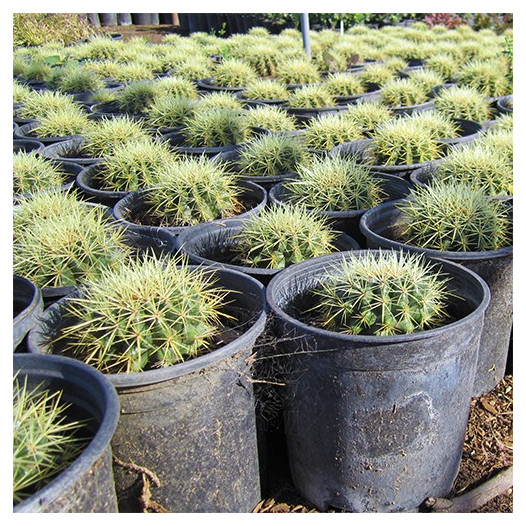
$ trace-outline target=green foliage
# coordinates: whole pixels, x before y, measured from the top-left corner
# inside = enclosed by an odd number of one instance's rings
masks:
[[[378,127],[372,139],[373,143],[373,149],[377,159],[374,164],[397,165],[409,165],[422,163],[438,159],[442,154],[441,148],[430,131],[423,129],[412,121],[408,119],[397,119],[388,122]]]
[[[20,194],[33,193],[59,187],[66,183],[66,174],[55,164],[49,160],[42,157],[33,152],[28,153],[22,152],[13,153],[13,194]]]
[[[153,186],[153,190],[147,194],[146,200],[153,217],[157,218],[161,226],[187,226],[213,220],[235,216],[242,210],[239,198],[241,191],[236,183],[236,177],[228,174],[224,165],[220,164],[202,156],[194,158],[183,158],[160,172],[158,182]]]
[[[99,277],[104,268],[113,266],[128,253],[129,249],[123,241],[123,232],[112,226],[104,215],[104,209],[100,207],[92,207],[84,203],[76,204],[74,195],[68,195],[68,209],[56,209],[60,199],[55,199],[52,192],[35,194],[31,199],[20,199],[21,210],[15,210],[13,234],[14,235],[13,266],[14,273],[27,278],[41,288],[75,286],[83,283],[86,279]],[[31,214],[31,210],[42,208],[45,204],[53,206],[41,218]]]
[[[471,185],[460,182],[444,182],[440,181],[428,186],[419,186],[412,190],[409,199],[401,200],[396,206],[401,210],[401,217],[397,229],[404,243],[424,248],[446,251],[478,251],[497,250],[510,244],[511,221],[502,201],[489,199],[483,190],[475,188]]]
[[[100,185],[101,189],[112,191],[131,191],[151,185],[158,181],[160,173],[176,161],[177,156],[170,148],[167,143],[158,143],[151,139],[147,140],[131,141],[115,146],[111,155],[100,165],[100,170],[97,171],[97,180]]]
[[[447,321],[446,302],[450,294],[446,287],[446,280],[431,262],[427,262],[422,255],[392,251],[381,252],[377,255],[367,252],[357,257],[348,257],[339,265],[327,270],[327,276],[313,292],[318,302],[313,310],[317,320],[325,329],[355,335],[391,336],[416,332],[441,326]]]
[[[242,263],[251,267],[281,269],[301,261],[333,252],[335,248],[332,243],[336,235],[329,226],[326,219],[315,212],[302,207],[274,206],[258,214],[254,214],[243,221],[241,231],[236,237],[237,243],[235,248]]]
[[[297,137],[279,134],[264,135],[249,143],[239,151],[239,159],[237,163],[237,169],[241,175],[275,175],[296,172],[298,166],[307,160],[308,154],[303,144],[299,141]]]
[[[186,144],[191,147],[217,147],[242,144],[248,137],[248,129],[243,119],[238,112],[232,110],[220,108],[215,108],[202,111],[198,111],[191,117],[187,121],[182,131]]]
[[[451,117],[475,121],[481,123],[490,119],[491,115],[491,111],[490,102],[480,93],[476,89],[468,87],[463,87],[454,85],[446,89],[442,89],[434,100],[436,110]]]
[[[17,373],[13,378],[13,503],[18,504],[44,487],[77,458],[87,444],[85,439],[79,437],[78,432],[83,426],[82,422],[68,420],[66,412],[70,405],[62,400],[62,391],[52,392],[41,385],[32,389],[28,386],[27,377],[22,381]]]
[[[82,297],[71,299],[67,306],[68,316],[73,317],[74,323],[62,331],[60,338],[66,338],[68,353],[106,373],[117,374],[138,372],[157,367],[167,367],[197,356],[208,351],[220,329],[220,322],[228,317],[224,313],[225,298],[227,291],[216,286],[214,277],[203,269],[191,269],[181,257],[163,258],[149,256],[131,260],[105,272],[99,279],[90,281]]]
[[[337,145],[364,138],[361,128],[357,122],[349,119],[339,113],[335,113],[318,117],[309,121],[305,127],[302,137],[306,146],[309,148],[325,150],[330,150]]]
[[[289,95],[288,106],[294,108],[315,108],[332,107],[336,106],[336,100],[326,86],[313,84],[304,86],[292,92],[290,96]]]
[[[356,163],[353,159],[348,158],[327,156],[320,158],[314,158],[310,164],[300,166],[298,170],[298,177],[284,183],[284,187],[290,192],[290,199],[292,203],[302,205],[317,211],[333,211],[362,210],[371,208],[380,204],[384,195],[379,182],[367,167]]]
[[[69,44],[87,37],[93,33],[93,29],[82,14],[70,13],[13,13],[13,46],[29,46],[40,45],[52,41],[61,42],[65,44]]]

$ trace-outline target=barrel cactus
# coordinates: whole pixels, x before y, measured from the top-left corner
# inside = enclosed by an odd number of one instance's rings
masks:
[[[156,257],[152,255],[133,259],[106,272],[96,280],[89,281],[83,295],[70,300],[67,305],[66,316],[72,318],[72,323],[62,330],[58,337],[66,342],[64,351],[105,373],[130,373],[173,365],[207,352],[220,331],[221,322],[227,319],[224,309],[226,291],[216,286],[213,276],[201,268],[192,268],[180,257]]]
[[[340,144],[365,138],[359,125],[357,122],[347,118],[343,115],[338,113],[336,114],[323,115],[318,118],[310,120],[305,126],[302,138],[305,144],[309,148],[323,150],[330,150]]]
[[[328,224],[325,218],[313,211],[309,211],[304,207],[274,206],[259,214],[251,216],[243,221],[241,231],[236,237],[237,242],[235,250],[242,264],[253,267],[277,269],[282,269],[289,265],[311,258],[327,254],[336,250],[332,244],[335,234]]]
[[[290,192],[289,198],[292,203],[303,205],[318,211],[331,211],[362,210],[372,208],[382,202],[383,192],[378,181],[367,166],[357,164],[352,158],[336,157],[327,156],[323,158],[316,158],[308,165],[301,166],[298,170],[298,177],[284,183],[284,187]]]
[[[468,86],[460,86],[454,85],[448,88],[441,89],[434,100],[436,110],[451,117],[475,121],[476,122],[484,122],[490,119],[492,113],[490,103],[484,96],[475,89]]]
[[[449,294],[445,279],[422,255],[400,251],[380,251],[379,255],[369,252],[363,254],[358,257],[351,257],[344,259],[341,265],[335,266],[330,275],[313,291],[317,303],[310,313],[316,322],[325,329],[354,335],[388,336],[411,333],[437,327],[443,324],[447,318],[446,307]]]
[[[313,85],[304,86],[296,90],[289,96],[288,105],[294,108],[313,108],[332,107],[336,106],[336,99],[326,86],[322,85]]]
[[[66,181],[66,174],[58,165],[38,155],[34,152],[18,152],[13,154],[13,194],[20,194],[33,193],[62,186]]]
[[[510,244],[511,220],[505,203],[499,200],[489,199],[483,191],[461,182],[437,182],[429,186],[417,187],[411,191],[410,198],[395,204],[402,214],[396,226],[397,237],[407,244],[442,251],[481,251],[496,250]]]

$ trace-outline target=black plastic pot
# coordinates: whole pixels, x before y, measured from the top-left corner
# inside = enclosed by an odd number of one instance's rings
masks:
[[[116,219],[124,227],[133,232],[148,234],[157,230],[164,230],[177,237],[183,231],[190,227],[186,226],[162,226],[147,224],[144,218],[148,209],[146,199],[148,192],[155,191],[155,189],[146,188],[129,193],[116,203],[113,208],[113,214]],[[245,206],[246,211],[236,217],[241,218],[251,214],[258,213],[265,207],[267,200],[267,193],[262,187],[254,183],[246,181],[239,181],[238,186],[242,189],[239,199]],[[216,221],[223,221],[221,218]]]
[[[513,114],[513,94],[501,97],[500,96],[497,100],[495,104],[497,109],[499,113],[504,114],[510,113]]]
[[[53,136],[47,137],[36,135],[34,131],[38,126],[40,124],[39,121],[33,121],[18,127],[17,132],[13,135],[18,139],[33,139],[38,141],[44,144],[45,146],[59,142],[73,139],[79,137],[79,135],[60,136]]]
[[[145,467],[159,477],[160,487],[151,486],[152,499],[172,512],[250,512],[261,499],[253,388],[250,378],[250,358],[255,340],[263,331],[266,321],[264,289],[260,283],[246,275],[227,269],[209,269],[217,279],[217,285],[231,291],[226,298],[228,313],[240,317],[243,325],[237,327],[235,340],[230,339],[209,353],[173,366],[138,373],[105,375],[119,392],[121,411],[119,424],[112,442],[112,449],[118,459]],[[141,475],[118,468],[114,471],[120,512],[138,511],[137,479]],[[42,322],[53,334],[65,323],[61,315],[67,298],[46,311]],[[27,345],[31,352],[56,352],[45,345],[41,337],[41,325],[32,329]]]
[[[460,264],[481,276],[488,285],[491,292],[491,299],[484,318],[484,327],[481,337],[476,376],[472,396],[477,397],[490,391],[502,380],[505,372],[513,315],[513,245],[498,250],[475,252],[456,252],[425,249],[398,242],[392,228],[399,220],[400,212],[393,203],[386,203],[368,211],[362,216],[360,227],[367,240],[367,246],[374,249],[378,247],[400,249],[423,253],[431,257],[442,259]]]
[[[347,104],[344,102],[339,105],[330,107],[312,108],[300,108],[283,105],[282,108],[290,115],[294,116],[300,125],[308,122],[314,118],[318,118],[324,115],[348,112]]]
[[[372,160],[372,155],[373,143],[372,139],[364,139],[342,144],[335,147],[330,151],[331,155],[340,155],[346,157],[353,157],[361,164],[369,166],[373,171],[386,173],[407,179],[414,170],[438,162],[436,161],[431,161],[423,163],[417,163],[410,165],[377,165],[371,164]],[[446,145],[443,145],[445,150]]]
[[[104,169],[104,162],[84,166],[82,170],[76,177],[76,185],[81,191],[83,195],[87,200],[107,206],[112,207],[121,199],[127,195],[130,191],[122,191],[104,190],[101,186],[100,182],[97,177],[98,173]]]
[[[440,142],[448,146],[459,144],[466,144],[471,142],[477,138],[482,130],[482,125],[474,121],[463,119],[453,118],[452,120],[458,125],[459,129],[459,136],[452,138],[441,138]]]
[[[208,77],[209,78],[200,79],[196,80],[197,87],[206,92],[216,92],[218,91],[234,93],[242,91],[247,88],[244,86],[225,86],[227,87],[220,86],[214,83],[214,78]]]
[[[231,263],[236,242],[234,236],[238,235],[242,229],[243,221],[239,219],[229,219],[219,222],[206,223],[185,229],[177,238],[176,245],[179,250],[187,255],[192,264],[204,264],[216,267],[229,268],[249,275],[266,285],[282,269],[273,269],[249,267]],[[358,242],[347,234],[339,233],[333,244],[339,251],[356,250],[360,248]]]
[[[331,211],[320,211],[319,214],[329,219],[335,229],[346,233],[358,242],[360,247],[365,248],[365,239],[359,228],[360,218],[366,210],[363,209],[359,210]],[[378,179],[387,201],[399,199],[408,195],[413,186],[411,183],[406,180],[396,176],[381,173],[377,173],[373,175]],[[269,202],[272,204],[284,204],[290,201],[290,191],[285,188],[281,182],[272,187],[269,192]]]
[[[289,173],[273,175],[247,175],[240,173],[238,177],[242,181],[252,182],[262,187],[268,191],[276,184],[290,178],[298,176],[294,173]],[[214,161],[222,163],[230,163],[234,170],[240,157],[240,152],[244,146],[242,146],[236,150],[220,153],[213,157]]]
[[[39,153],[45,158],[71,162],[84,166],[90,165],[95,163],[105,161],[104,157],[97,158],[85,156],[82,151],[83,146],[86,138],[80,137],[52,144],[44,147]]]
[[[51,392],[62,391],[61,400],[72,405],[67,411],[71,418],[78,420],[86,420],[86,434],[90,439],[88,444],[77,459],[42,489],[14,507],[12,512],[19,513],[51,512],[60,513],[117,513],[117,503],[112,466],[112,455],[110,443],[116,429],[119,418],[119,401],[115,389],[105,377],[93,368],[73,359],[65,357],[23,354],[14,354],[13,359],[13,375],[18,371],[20,379],[26,378],[31,389],[35,388],[40,384]]]
[[[470,407],[477,352],[484,312],[489,300],[489,288],[479,276],[459,265],[444,261],[435,262],[450,279],[449,284],[460,298],[452,307],[457,320],[442,327],[407,335],[387,336],[351,335],[323,330],[303,321],[299,313],[313,306],[312,289],[339,271],[342,260],[352,257],[359,257],[372,251],[352,251],[316,258],[292,266],[278,274],[267,286],[267,302],[275,318],[280,342],[275,354],[283,355],[284,421],[291,475],[295,486],[301,495],[323,511],[333,508],[357,512],[394,512],[415,511],[428,496],[445,496],[451,489],[459,468]]]
[[[240,145],[233,145],[210,147],[193,147],[185,145],[184,135],[180,132],[163,134],[163,138],[169,143],[171,148],[176,152],[185,155],[198,156],[205,155],[208,157],[213,157],[218,154],[233,151],[240,147]]]
[[[44,148],[44,144],[39,141],[31,139],[13,139],[13,153],[22,152],[28,153],[34,151],[39,151]]]
[[[29,331],[37,322],[44,309],[44,305],[40,288],[29,280],[21,276],[13,275],[13,352],[25,352],[25,337]]]

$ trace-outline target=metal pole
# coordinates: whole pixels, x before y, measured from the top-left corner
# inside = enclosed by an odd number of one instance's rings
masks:
[[[303,39],[303,46],[306,53],[309,59],[311,58],[310,33],[309,18],[308,13],[300,13],[300,21]]]

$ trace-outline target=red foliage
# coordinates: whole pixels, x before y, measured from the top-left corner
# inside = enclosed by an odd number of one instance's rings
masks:
[[[436,25],[442,25],[448,28],[454,28],[464,23],[463,19],[458,15],[453,13],[432,13],[424,17],[423,21],[430,27]]]

